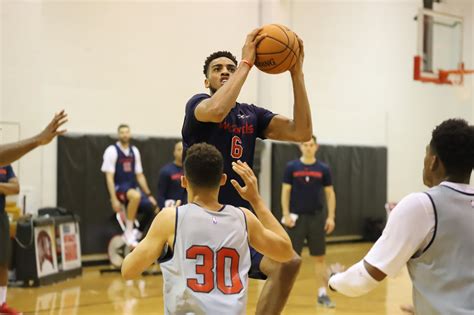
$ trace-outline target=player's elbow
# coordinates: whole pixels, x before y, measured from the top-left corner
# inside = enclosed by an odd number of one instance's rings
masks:
[[[298,142],[306,142],[311,140],[312,136],[312,132],[310,129],[306,129],[296,133],[295,136],[295,141]]]
[[[285,241],[281,246],[278,257],[275,260],[281,263],[286,263],[292,261],[295,255],[291,242],[292,241]]]

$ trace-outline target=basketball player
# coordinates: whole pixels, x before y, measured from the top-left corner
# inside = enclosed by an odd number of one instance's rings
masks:
[[[335,306],[330,299],[326,291],[325,274],[326,269],[325,262],[325,233],[329,234],[335,229],[335,215],[336,199],[331,177],[331,172],[328,165],[315,158],[319,147],[314,135],[311,140],[300,144],[301,158],[288,162],[284,175],[281,198],[283,215],[283,222],[292,241],[293,247],[300,256],[306,239],[309,249],[310,255],[314,257],[316,278],[319,289],[317,301],[320,305],[331,308]],[[322,194],[324,190],[328,211],[327,217],[324,216]],[[298,216],[296,220],[290,215],[290,211]]]
[[[19,187],[18,183],[12,169],[8,165],[39,146],[49,144],[56,136],[64,134],[67,131],[58,129],[67,122],[67,115],[63,109],[53,117],[52,121],[48,124],[44,130],[37,135],[33,137],[13,143],[4,145],[0,145],[0,166],[7,166],[0,168],[0,261],[0,314],[18,314],[18,312],[6,304],[8,272],[8,242],[10,237],[9,232],[9,221],[4,209],[5,195],[18,193]]]
[[[139,150],[134,146],[130,144],[131,137],[129,125],[121,124],[118,128],[118,135],[119,141],[114,144],[109,146],[105,151],[101,171],[105,173],[107,186],[112,207],[115,212],[120,212],[122,208],[122,204],[126,204],[126,229],[124,235],[125,242],[129,245],[133,247],[137,245],[136,235],[133,232],[135,220],[138,208],[142,199],[142,192],[148,197],[148,201],[156,208],[157,202],[152,195],[144,175]],[[140,187],[141,191],[137,188]]]
[[[10,307],[6,303],[6,299],[8,279],[8,266],[9,258],[8,256],[10,244],[9,225],[9,218],[5,211],[5,199],[6,195],[14,195],[19,193],[19,184],[16,176],[11,166],[7,164],[7,166],[0,167],[0,314],[16,314],[16,310]]]
[[[9,164],[17,160],[27,153],[41,145],[45,145],[51,142],[56,136],[64,134],[67,130],[59,130],[60,127],[64,125],[67,121],[67,115],[64,110],[63,110],[58,113],[56,113],[52,120],[41,133],[33,137],[13,143],[8,144],[4,145],[0,145],[0,166],[4,166]]]
[[[181,185],[181,176],[183,175],[182,160],[183,145],[181,141],[175,144],[173,155],[174,155],[174,161],[163,166],[159,173],[158,186],[157,192],[158,196],[157,200],[159,208],[178,206],[187,202],[187,197],[186,190]]]
[[[471,175],[474,165],[474,126],[461,119],[450,119],[443,122],[433,130],[431,141],[427,146],[424,160],[423,183],[431,189],[424,193],[413,193],[404,198],[392,211],[382,235],[377,241],[363,260],[343,272],[337,273],[329,279],[329,287],[347,296],[359,296],[372,290],[387,276],[395,276],[406,263],[413,283],[414,312],[418,315],[462,315],[472,314],[474,309],[474,275],[473,271],[474,259],[474,187],[469,185]],[[335,266],[331,270],[336,271],[341,267]]]
[[[237,102],[237,98],[253,65],[256,55],[256,46],[266,35],[257,35],[261,29],[256,29],[248,35],[242,50],[242,59],[240,64],[230,52],[220,51],[211,54],[204,63],[205,87],[210,89],[210,94],[196,94],[187,102],[182,132],[185,157],[187,148],[196,143],[206,142],[217,147],[224,157],[224,172],[231,179],[240,180],[232,168],[232,162],[242,160],[252,168],[256,138],[303,142],[310,140],[312,133],[312,123],[310,107],[306,91],[303,70],[304,49],[303,43],[299,38],[300,50],[299,59],[290,70],[294,95],[293,120],[257,106]],[[257,307],[257,314],[280,314],[287,300],[300,267],[301,259],[296,253],[290,262],[282,264],[276,262],[251,249],[252,265],[250,277],[260,279],[268,279],[262,291]],[[242,199],[229,182],[220,189],[219,199],[220,203],[249,207],[249,203]]]
[[[159,257],[164,248],[168,249],[166,255],[162,256],[160,266],[163,273],[165,314],[245,314],[248,289],[248,272],[251,266],[249,244],[274,261],[284,262],[290,260],[294,256],[289,237],[264,203],[258,191],[257,179],[248,165],[239,161],[233,163],[232,168],[243,180],[245,187],[241,186],[236,180],[232,180],[232,184],[243,199],[250,203],[258,217],[247,209],[218,202],[219,187],[225,184],[227,177],[223,172],[223,156],[213,145],[202,143],[193,145],[189,150],[184,162],[184,176],[181,183],[187,188],[190,203],[176,208],[165,208],[156,217],[147,235],[125,259],[122,266],[122,274],[125,279],[132,279],[137,277]]]

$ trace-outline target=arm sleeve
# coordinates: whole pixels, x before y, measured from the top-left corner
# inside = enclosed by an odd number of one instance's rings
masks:
[[[288,184],[293,185],[292,166],[291,162],[290,161],[287,165],[284,173],[283,182],[284,183]]]
[[[103,157],[103,163],[101,169],[102,172],[107,173],[105,172],[115,173],[115,167],[118,155],[116,150],[114,146],[109,146],[105,151]]]
[[[253,105],[257,116],[257,137],[262,138],[260,139],[265,139],[265,136],[264,136],[266,128],[267,128],[273,118],[276,114],[266,109]]]
[[[170,180],[168,172],[166,170],[166,166],[161,169],[159,176],[158,183],[158,185],[157,200],[159,208],[162,209],[165,207],[166,194],[168,189],[169,182]]]
[[[407,196],[393,209],[388,219],[387,224],[381,236],[367,254],[365,260],[372,265],[391,277],[395,277],[413,255],[420,250],[428,238],[432,237],[431,233],[434,228],[435,222],[432,205],[428,197],[423,193],[415,193]]]
[[[9,165],[6,167],[7,175],[6,177],[7,181],[8,181],[13,178],[16,178],[16,176],[11,165]]]
[[[332,184],[332,178],[331,171],[329,167],[330,166],[325,165],[323,173],[323,185],[324,187],[331,186]]]
[[[141,159],[141,155],[138,149],[134,146],[132,147],[135,157],[135,174],[139,174],[143,173],[143,169]]]
[[[369,292],[375,288],[380,283],[370,276],[363,263],[363,261],[359,261],[344,272],[333,275],[329,280],[329,287],[333,290],[339,292],[344,295],[351,297],[355,297],[360,296]]]

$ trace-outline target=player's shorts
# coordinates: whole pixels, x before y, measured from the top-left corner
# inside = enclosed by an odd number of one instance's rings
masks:
[[[8,265],[9,257],[9,250],[10,242],[9,237],[10,239],[9,230],[9,220],[8,216],[5,211],[0,211],[0,266],[4,266]]]
[[[138,190],[138,187],[134,184],[123,184],[115,187],[116,195],[119,201],[124,204],[128,204],[127,192],[131,189],[135,189]]]
[[[253,279],[266,280],[267,276],[260,270],[260,264],[263,258],[263,255],[255,250],[253,247],[249,246],[251,258],[251,265],[250,269],[248,273],[249,277]]]
[[[325,255],[326,249],[326,243],[324,226],[325,226],[326,217],[324,211],[317,211],[313,214],[298,214],[299,216],[293,228],[285,228],[292,242],[293,248],[300,256],[306,239],[311,256],[321,256]]]

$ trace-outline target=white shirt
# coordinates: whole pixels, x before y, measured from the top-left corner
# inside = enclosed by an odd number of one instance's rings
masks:
[[[393,277],[397,275],[400,271],[412,257],[419,255],[428,245],[432,239],[435,227],[435,216],[433,206],[428,196],[424,193],[412,193],[401,200],[391,212],[382,235],[370,250],[364,259],[371,265],[377,268],[389,276]],[[472,194],[474,191],[474,187],[468,185],[449,182],[442,182],[440,185],[448,186],[460,191]]]
[[[105,151],[103,157],[103,163],[101,169],[102,172],[106,173],[115,173],[115,168],[118,156],[117,150],[114,145],[109,145]],[[143,170],[141,160],[140,152],[135,146],[131,146],[135,157],[135,174],[139,174],[143,173]],[[127,148],[123,148],[118,141],[117,143],[116,143],[122,152],[128,157],[130,153],[130,146]]]

